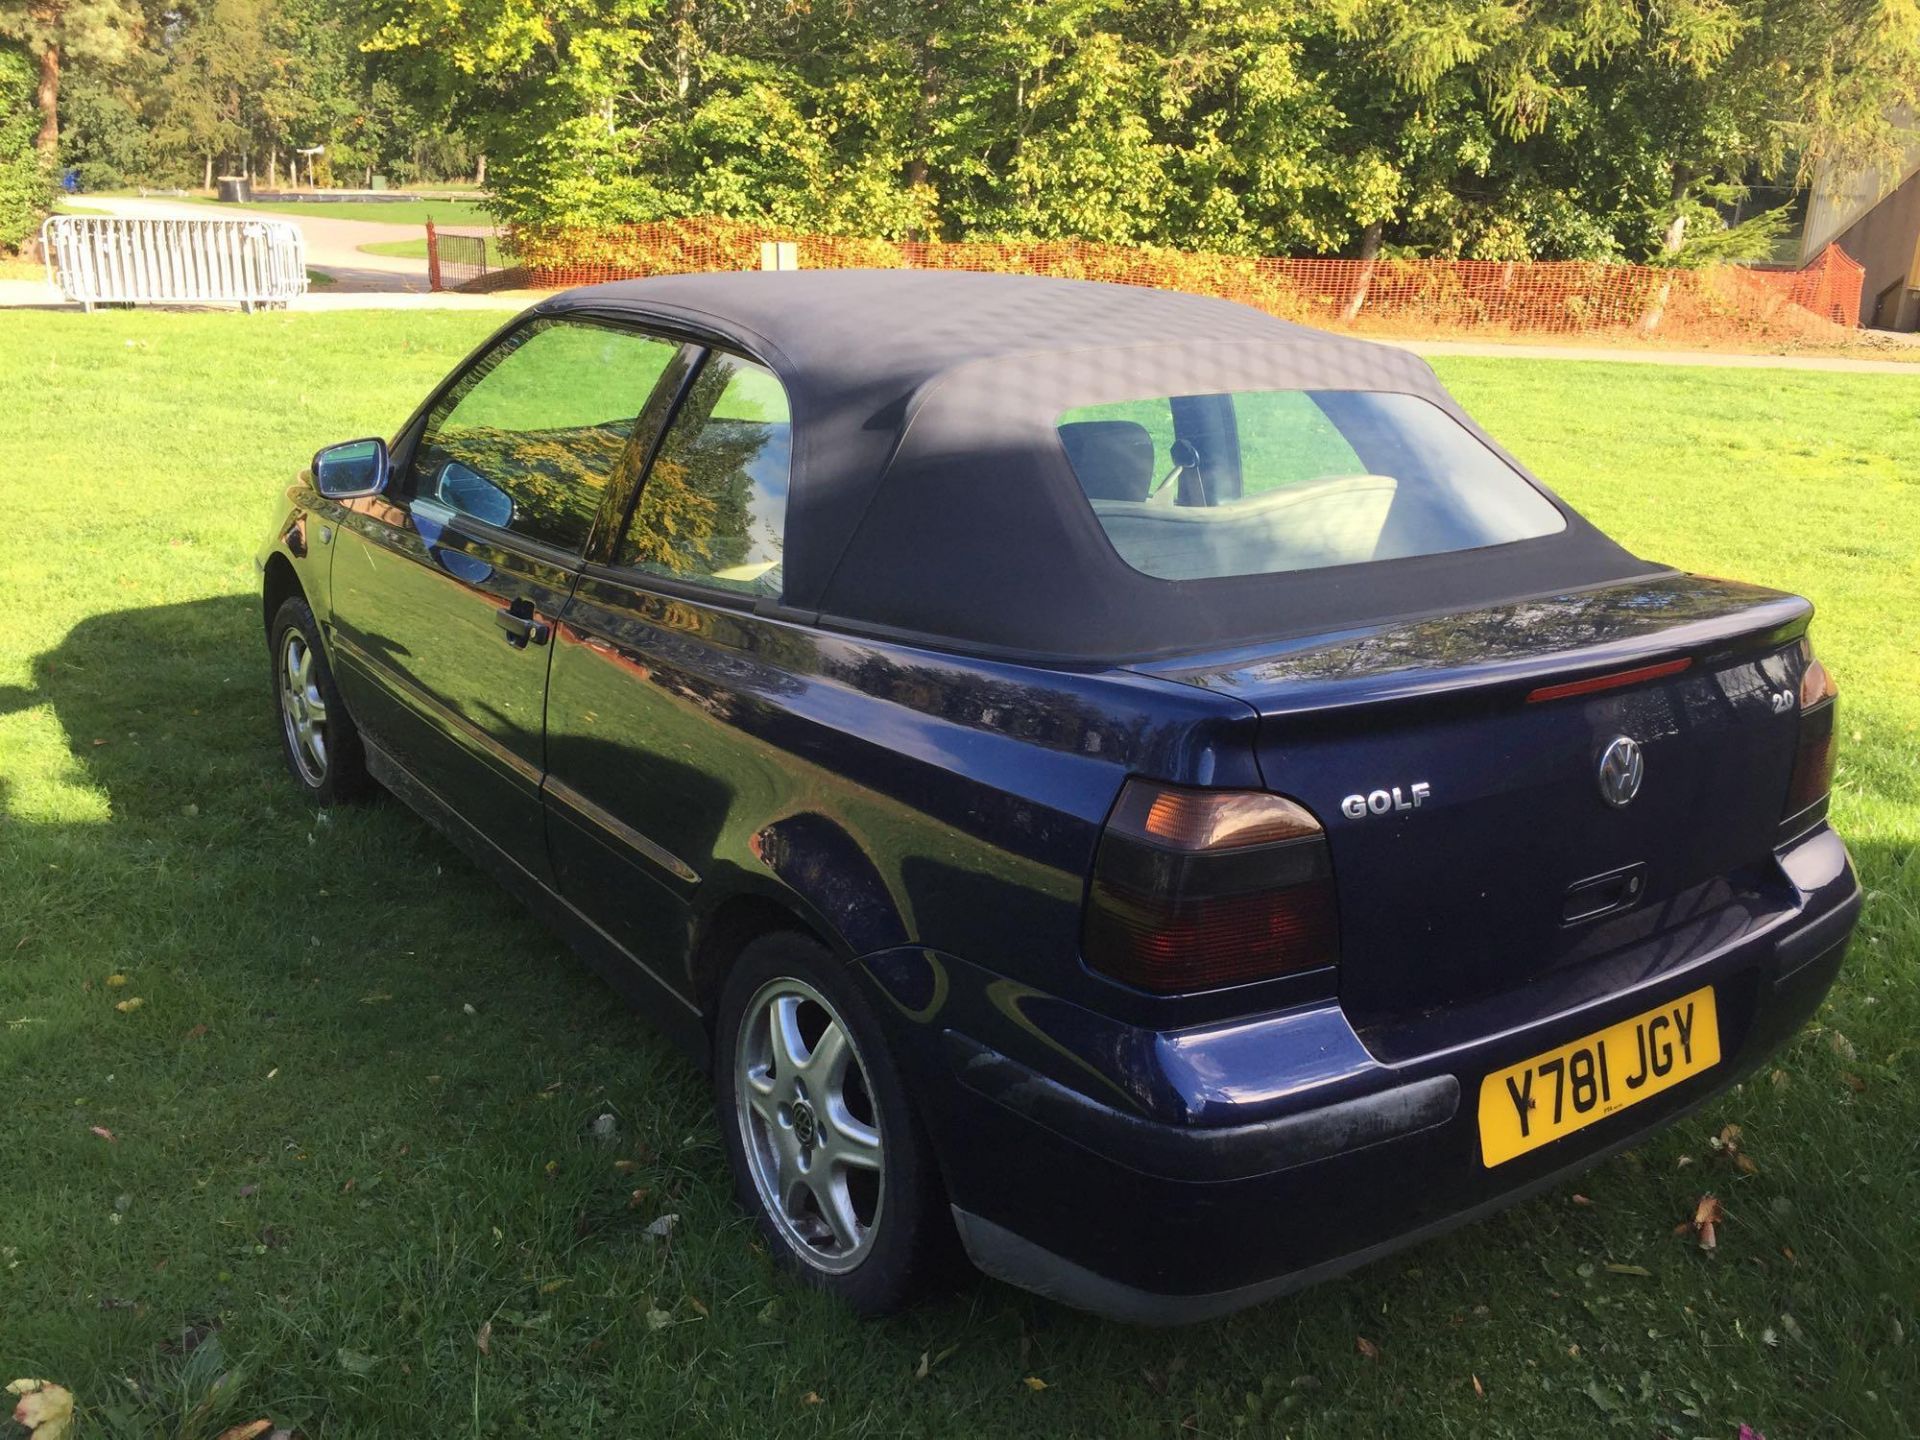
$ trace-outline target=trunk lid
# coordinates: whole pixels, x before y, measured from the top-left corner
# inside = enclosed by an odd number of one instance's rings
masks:
[[[1684,575],[1669,575],[1296,642],[1196,663],[1143,666],[1154,674],[1238,696],[1259,710],[1258,757],[1267,787],[1305,803],[1325,825],[1339,898],[1341,1001],[1357,1024],[1391,1021],[1524,983],[1549,970],[1660,932],[1747,885],[1771,856],[1790,780],[1798,729],[1799,645],[1812,607],[1778,591]],[[1603,794],[1602,759],[1622,736],[1639,750],[1638,791]],[[1631,753],[1614,754],[1615,782],[1631,769]]]

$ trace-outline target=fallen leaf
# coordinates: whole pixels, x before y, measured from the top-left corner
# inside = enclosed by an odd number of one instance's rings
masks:
[[[1380,1349],[1374,1342],[1363,1336],[1356,1336],[1356,1349],[1361,1356],[1369,1360],[1376,1361],[1380,1359],[1381,1353]]]
[[[273,1422],[269,1419],[261,1419],[242,1425],[237,1425],[222,1432],[216,1440],[255,1440],[273,1429]]]
[[[1604,1268],[1607,1272],[1616,1274],[1640,1277],[1650,1277],[1652,1272],[1644,1266],[1609,1262],[1605,1264]]]
[[[122,988],[128,983],[128,979],[124,974],[116,973],[108,976],[105,982],[109,988]]]
[[[823,1398],[815,1392],[810,1390],[801,1397],[801,1404],[805,1406],[816,1406],[824,1403]]]
[[[1477,1398],[1484,1400],[1486,1392],[1484,1386],[1476,1373],[1471,1378],[1474,1391]]]
[[[930,1369],[930,1352],[923,1351],[914,1370],[914,1380],[922,1381],[929,1377]]]
[[[1044,1380],[1036,1376],[1027,1376],[1023,1383],[1031,1390],[1037,1392],[1046,1390],[1048,1386]]]
[[[658,1217],[645,1228],[644,1234],[652,1239],[662,1239],[670,1236],[679,1219],[678,1213],[668,1213]]]
[[[17,1379],[6,1387],[8,1392],[20,1398],[12,1416],[15,1423],[32,1432],[36,1440],[63,1440],[68,1433],[73,1417],[73,1396],[65,1388],[42,1379]]]
[[[1829,1045],[1832,1051],[1844,1060],[1851,1061],[1857,1059],[1857,1053],[1852,1043],[1840,1031],[1831,1031],[1829,1037]]]
[[[1602,1413],[1611,1414],[1620,1410],[1623,1402],[1617,1393],[1606,1388],[1596,1378],[1588,1382],[1583,1392]]]
[[[710,1314],[708,1307],[696,1296],[687,1296],[689,1305],[702,1317],[707,1318]]]
[[[1717,1225],[1724,1222],[1724,1210],[1716,1196],[1709,1192],[1701,1196],[1697,1203],[1692,1222],[1701,1249],[1710,1251],[1717,1247]]]
[[[492,1329],[491,1320],[483,1322],[476,1333],[475,1340],[477,1349],[484,1355],[490,1355],[490,1349]]]
[[[646,1186],[632,1190],[629,1201],[629,1208],[638,1208],[647,1198],[650,1194],[650,1190]]]
[[[205,1036],[208,1032],[209,1027],[203,1023],[194,1026],[187,1032],[184,1038],[189,1039],[197,1039]]]
[[[96,1125],[89,1127],[91,1133],[110,1143],[118,1143],[118,1137],[106,1127]]]
[[[139,1009],[145,1004],[143,998],[135,996],[117,1003],[114,1008],[121,1013],[130,1013]]]
[[[1588,1196],[1578,1193],[1574,1193],[1570,1198],[1573,1205],[1581,1207],[1591,1207],[1594,1203]]]
[[[1840,1073],[1841,1082],[1855,1094],[1863,1094],[1867,1087],[1866,1083],[1859,1075],[1844,1071]]]
[[[630,1159],[623,1159],[614,1162],[614,1168],[617,1173],[625,1174],[633,1172],[637,1167],[638,1162]]]
[[[646,1313],[647,1324],[651,1330],[658,1330],[673,1324],[673,1318],[670,1312],[656,1308],[650,1308]]]

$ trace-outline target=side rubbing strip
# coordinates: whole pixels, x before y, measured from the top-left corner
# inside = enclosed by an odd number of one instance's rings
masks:
[[[691,866],[564,783],[548,775],[543,783],[546,795],[623,846],[643,856],[653,864],[686,884],[698,884],[700,877]]]

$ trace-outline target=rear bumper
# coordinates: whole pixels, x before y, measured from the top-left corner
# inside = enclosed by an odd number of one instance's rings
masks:
[[[986,1273],[1101,1315],[1149,1324],[1198,1321],[1310,1284],[1518,1202],[1629,1146],[1711,1099],[1761,1063],[1800,1027],[1830,987],[1860,908],[1860,892],[1839,840],[1823,828],[1780,861],[1801,902],[1768,923],[1665,964],[1637,961],[1637,977],[1535,1018],[1462,1041],[1455,1027],[1445,1049],[1385,1066],[1358,1044],[1343,1046],[1323,1022],[1273,1016],[1238,1028],[1271,1033],[1272,1045],[1317,1045],[1292,1092],[1265,1073],[1205,1075],[1208,1104],[1192,1103],[1189,1115],[1230,1117],[1219,1097],[1247,1096],[1250,1117],[1233,1124],[1160,1119],[1171,1080],[1197,1084],[1206,1058],[1250,1056],[1247,1036],[1216,1036],[1199,1058],[1180,1049],[1186,1038],[1161,1036],[1131,1047],[1089,1021],[1078,1025],[1044,997],[1007,995],[1007,981],[988,982],[989,1011],[1022,1020],[1011,1038],[982,1011],[970,1029],[944,1024],[936,1045],[926,1045],[930,1008],[963,1019],[963,1003],[906,1011],[921,1042],[916,1063],[963,1244]],[[1722,1063],[1687,1082],[1491,1170],[1481,1164],[1476,1097],[1481,1076],[1706,985],[1714,986],[1720,1013]],[[949,973],[944,998],[967,987]],[[1065,1074],[1056,1061],[1063,1048],[1075,1052]],[[1036,1065],[1004,1053],[1024,1046]]]

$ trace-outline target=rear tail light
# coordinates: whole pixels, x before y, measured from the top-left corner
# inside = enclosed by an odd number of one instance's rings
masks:
[[[1140,990],[1169,995],[1230,986],[1332,965],[1338,957],[1334,887],[1323,829],[1310,813],[1292,800],[1262,792],[1212,791],[1173,788],[1136,780],[1125,785],[1098,848],[1083,935],[1084,956],[1093,969]]]
[[[1835,725],[1837,710],[1837,687],[1828,669],[1813,655],[1811,643],[1801,641],[1805,664],[1799,689],[1799,731],[1795,761],[1785,808],[1787,826],[1799,830],[1825,816],[1834,764]]]

